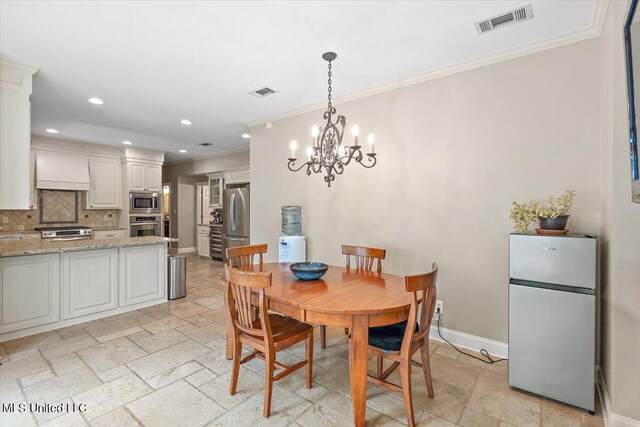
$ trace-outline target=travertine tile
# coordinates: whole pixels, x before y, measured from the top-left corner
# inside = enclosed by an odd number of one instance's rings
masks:
[[[316,402],[312,404],[310,408],[295,420],[300,424],[306,427],[343,426],[353,425],[352,410],[352,403],[350,399],[337,393],[330,391]],[[381,414],[371,408],[367,408],[366,413],[366,424],[373,424]]]
[[[466,409],[463,414],[459,424],[464,427],[497,427],[499,424],[499,420],[479,412],[474,411],[470,409]]]
[[[32,348],[39,348],[45,345],[63,340],[56,331],[51,331],[42,333],[4,342],[3,345],[9,355]]]
[[[175,310],[170,310],[170,313],[174,316],[184,319],[200,314],[200,313],[208,311],[208,308],[202,306],[189,303],[191,306],[186,307]]]
[[[195,388],[182,379],[166,387],[160,389],[127,405],[128,409],[140,420],[146,425],[153,426],[165,425],[175,427],[189,427],[202,425],[214,419],[223,413],[224,409]]]
[[[30,348],[32,349],[28,349],[17,352],[10,355],[8,355],[7,359],[4,361],[15,361],[28,357],[41,354],[37,348]]]
[[[426,411],[421,418],[416,423],[421,426],[436,427],[455,427],[456,424],[438,417]]]
[[[209,318],[200,315],[205,313],[201,313],[201,314],[186,318],[184,319],[186,320],[190,323],[194,325],[199,327],[212,324],[212,323],[216,323],[215,321]]]
[[[185,320],[171,315],[149,323],[143,325],[143,327],[151,333],[155,334],[172,329],[180,326],[190,324]]]
[[[71,353],[66,355],[55,358],[49,360],[49,362],[53,368],[57,375],[63,375],[69,372],[86,367],[85,363],[80,359],[76,353]]]
[[[44,371],[31,375],[24,377],[20,380],[20,384],[24,387],[46,380],[53,378],[56,375],[52,371]]]
[[[108,382],[126,375],[132,372],[126,365],[121,365],[102,372],[95,373],[103,382]]]
[[[147,355],[146,352],[125,337],[123,337],[79,351],[78,354],[87,365],[96,372],[103,372],[131,361]]]
[[[582,419],[583,412],[572,408],[545,400],[542,403],[542,423],[544,426],[555,427],[579,427],[583,426]]]
[[[369,388],[367,395],[367,406],[400,422],[405,424],[407,423],[406,412],[403,400],[393,397],[386,393]],[[414,416],[416,420],[422,416],[423,410],[421,406],[414,404]]]
[[[20,359],[16,361],[11,361],[3,363],[0,367],[0,384],[20,379],[28,376],[37,374],[41,372],[49,372],[50,370],[49,366],[41,355],[38,354],[33,356]]]
[[[213,421],[209,426],[249,425],[252,426],[288,426],[299,416],[312,405],[311,403],[280,387],[277,383],[273,385],[272,395],[271,412],[269,418],[263,418],[263,392],[255,393],[243,402]]]
[[[90,421],[93,427],[136,427],[141,426],[130,413],[122,406],[107,413]]]
[[[100,380],[89,368],[83,368],[68,373],[24,388],[24,394],[29,402],[46,403],[55,403],[72,396],[83,392],[100,384]]]
[[[147,384],[156,389],[163,387],[176,381],[192,374],[202,369],[202,365],[192,361],[176,367],[156,376],[146,380]]]
[[[88,425],[84,420],[79,412],[70,412],[55,418],[45,423],[38,425],[45,427],[80,427]]]
[[[226,328],[221,325],[216,323],[212,323],[184,333],[187,334],[186,335],[195,340],[204,344],[212,341],[217,338],[226,337]]]
[[[186,377],[185,380],[195,387],[198,388],[204,384],[216,378],[218,375],[206,368],[204,368],[195,373]]]
[[[98,343],[93,337],[86,335],[81,335],[76,337],[61,341],[42,347],[41,351],[43,355],[47,360],[69,354],[92,346]]]
[[[113,316],[115,319],[106,318],[101,324],[97,324],[93,326],[85,328],[88,333],[95,337],[101,337],[128,329],[137,326],[142,326],[146,323],[154,321],[152,317],[146,315],[138,311],[127,313],[125,313],[119,317]]]
[[[173,329],[158,333],[136,341],[137,345],[149,353],[153,353],[180,343],[189,340],[189,337]]]
[[[203,392],[224,408],[229,409],[239,404],[261,390],[264,390],[265,380],[264,376],[259,376],[252,372],[241,367],[239,375],[238,384],[236,394],[232,396],[229,394],[231,377],[231,373],[229,372],[218,377],[199,387],[199,390]]]
[[[145,380],[155,376],[187,362],[198,358],[208,352],[209,348],[192,340],[184,342],[149,355],[145,356],[127,364],[127,366]]]
[[[87,407],[85,414],[86,419],[91,419],[96,418],[151,392],[152,390],[148,385],[134,374],[130,374],[98,386],[74,396],[73,401],[80,403],[85,403]]]
[[[467,363],[444,356],[433,354],[430,359],[432,378],[466,390],[471,390],[474,386],[480,374],[481,370],[479,367],[473,366]]]
[[[25,400],[24,396],[22,392],[21,387],[18,380],[6,380],[0,384],[0,404],[16,403]]]
[[[130,328],[126,329],[103,336],[97,337],[97,340],[102,343],[110,341],[119,338],[145,331],[141,327],[135,326]]]
[[[11,426],[28,427],[35,426],[36,422],[33,416],[29,411],[22,412],[18,411],[16,406],[13,411],[0,411],[0,425],[4,427],[5,426]],[[16,405],[21,403],[26,405],[27,401],[22,400],[15,403]]]

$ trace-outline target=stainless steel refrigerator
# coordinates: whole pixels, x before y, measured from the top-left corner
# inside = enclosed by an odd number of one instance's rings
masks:
[[[510,236],[509,327],[509,385],[585,409],[593,413],[595,401],[595,368],[597,253],[597,238],[587,235],[547,236],[515,233]]]
[[[223,197],[223,256],[227,262],[226,252],[226,248],[250,244],[250,195],[249,188],[233,188],[224,190]]]

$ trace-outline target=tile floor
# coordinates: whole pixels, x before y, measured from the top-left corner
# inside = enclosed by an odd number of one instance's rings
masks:
[[[0,368],[0,399],[5,403],[86,404],[85,412],[2,413],[0,423],[3,427],[41,425],[54,426],[229,426],[261,425],[278,426],[352,426],[348,378],[348,352],[343,329],[328,328],[329,346],[324,352],[316,345],[313,389],[304,387],[304,370],[275,383],[271,418],[262,418],[264,371],[262,362],[255,359],[241,368],[238,394],[228,395],[231,363],[225,359],[224,343],[225,327],[220,277],[223,264],[190,254],[188,258],[188,296],[184,299],[4,343],[0,347],[4,363]],[[572,408],[512,389],[507,385],[506,364],[486,365],[458,353],[450,347],[433,342],[431,348],[435,398],[428,400],[421,371],[413,370],[413,393],[417,423],[421,426],[603,426],[602,415],[592,416]],[[407,424],[401,395],[369,384],[367,418],[368,425],[391,426]],[[297,346],[279,354],[279,360],[287,364],[302,360],[304,347]],[[395,372],[391,380],[400,382]]]

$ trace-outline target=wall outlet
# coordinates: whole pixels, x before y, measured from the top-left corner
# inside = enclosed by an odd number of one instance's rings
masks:
[[[436,303],[434,311],[433,318],[435,320],[439,320],[440,314],[443,314],[443,301],[441,300],[436,300]]]

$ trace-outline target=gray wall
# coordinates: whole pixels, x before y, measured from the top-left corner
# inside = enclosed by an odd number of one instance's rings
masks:
[[[629,139],[623,36],[622,30],[630,2],[626,1],[610,1],[600,41],[601,67],[601,148],[602,228],[602,260],[603,274],[601,312],[601,329],[602,333],[601,364],[611,405],[610,426],[627,425],[621,417],[626,417],[640,421],[640,215],[640,204],[631,203],[631,186],[628,137]]]
[[[336,105],[339,113],[348,117],[347,129],[357,122],[365,140],[368,132],[377,134],[378,165],[371,170],[352,163],[328,189],[321,176],[290,172],[286,166],[290,139],[304,141],[298,152],[304,154],[310,139],[310,127],[322,120],[322,110],[274,121],[271,131],[257,125],[251,129],[252,212],[251,217],[252,243],[269,243],[268,261],[276,260],[281,205],[298,204],[303,207],[304,234],[308,236],[308,259],[343,265],[340,244],[347,243],[387,248],[386,272],[404,275],[428,271],[435,260],[440,267],[438,295],[444,302],[443,327],[499,341],[507,342],[508,234],[513,230],[509,215],[512,201],[542,199],[575,188],[577,195],[569,223],[570,230],[595,233],[600,230],[599,121],[599,42],[595,38]]]

